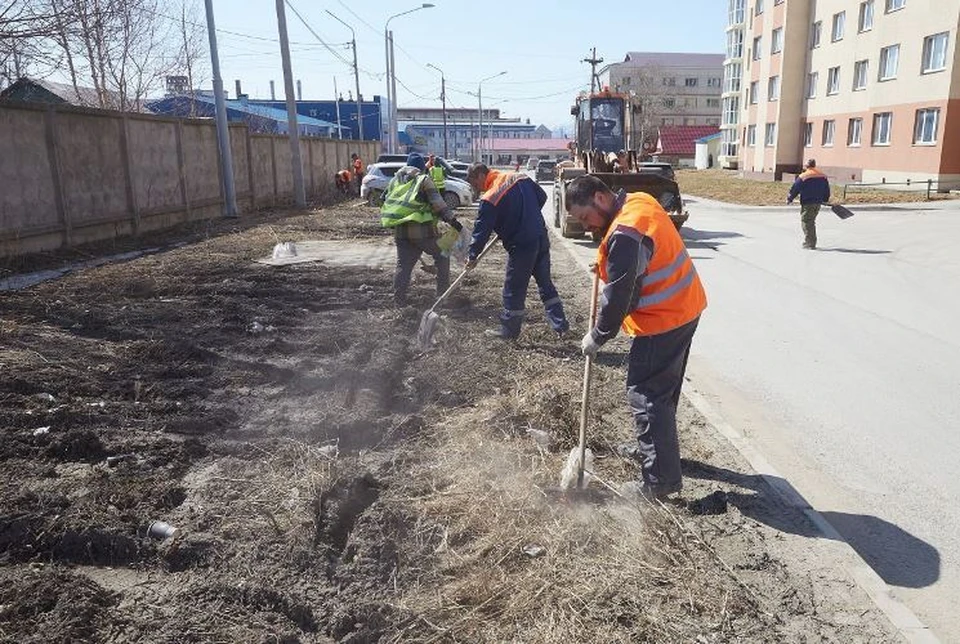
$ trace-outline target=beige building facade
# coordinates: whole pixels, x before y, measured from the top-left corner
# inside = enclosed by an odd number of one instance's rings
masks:
[[[654,94],[658,100],[656,125],[720,125],[724,54],[637,52],[628,52],[623,61],[605,66],[598,73],[600,84],[620,93]]]
[[[960,182],[960,70],[955,43],[960,12],[960,0],[749,0],[744,45],[745,72],[742,91],[740,168],[749,172],[780,174],[799,170],[806,158],[816,158],[819,166],[837,180],[894,183],[923,181]]]

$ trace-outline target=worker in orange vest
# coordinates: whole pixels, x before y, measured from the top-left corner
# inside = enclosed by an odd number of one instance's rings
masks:
[[[362,159],[357,153],[353,153],[351,157],[352,159],[353,174],[356,180],[358,195],[360,192],[362,179],[365,172],[365,168]]]
[[[589,231],[604,234],[598,250],[596,269],[605,285],[595,326],[586,333],[581,342],[582,354],[592,356],[621,329],[632,338],[627,375],[628,402],[633,415],[637,442],[621,446],[621,454],[641,461],[641,480],[626,487],[649,498],[664,499],[682,489],[681,463],[676,424],[676,412],[691,344],[702,312],[707,304],[705,292],[693,263],[676,228],[659,202],[647,193],[614,193],[597,177],[587,175],[575,178],[565,190],[568,213]]]
[[[525,173],[505,172],[490,169],[483,163],[475,163],[468,169],[468,180],[476,193],[481,195],[470,248],[468,252],[468,266],[473,266],[493,231],[497,234],[508,254],[503,293],[503,311],[500,317],[500,328],[488,332],[502,339],[514,339],[519,336],[525,312],[525,300],[531,277],[536,281],[540,298],[546,311],[547,320],[555,333],[560,337],[569,330],[561,299],[551,277],[550,242],[542,213],[547,197],[542,188]]]
[[[346,169],[338,171],[335,175],[335,185],[339,191],[345,194],[349,192],[349,189],[352,178],[351,172]]]

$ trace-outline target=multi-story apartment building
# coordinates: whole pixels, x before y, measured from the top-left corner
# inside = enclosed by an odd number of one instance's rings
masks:
[[[721,99],[721,141],[718,162],[722,168],[736,168],[739,162],[738,151],[740,136],[739,122],[740,118],[740,98],[743,69],[743,58],[746,8],[747,0],[728,0],[728,13],[726,54],[723,64],[723,81]]]
[[[746,33],[748,68],[742,93],[741,169],[779,175],[800,169],[805,158],[813,157],[829,175],[843,181],[892,182],[936,180],[946,183],[960,181],[960,71],[955,44],[960,10],[959,0],[752,0]]]
[[[724,59],[724,54],[670,53],[629,52],[623,61],[605,66],[598,73],[600,84],[616,92],[654,94],[660,99],[657,108],[658,125],[720,125],[722,84]]]

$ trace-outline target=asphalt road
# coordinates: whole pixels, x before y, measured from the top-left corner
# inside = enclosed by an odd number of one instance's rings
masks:
[[[819,250],[802,250],[798,206],[766,209],[736,207],[694,198],[687,200],[691,217],[682,232],[710,298],[693,346],[688,374],[691,384],[733,426],[833,525],[907,606],[944,642],[960,642],[960,471],[960,252],[960,209],[955,204],[853,208],[857,215],[843,222],[826,209],[818,217]],[[594,245],[581,241],[569,246],[584,257],[594,257]],[[552,201],[543,210],[552,226]]]

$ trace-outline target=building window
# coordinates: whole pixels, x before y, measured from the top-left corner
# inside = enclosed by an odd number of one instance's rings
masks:
[[[759,85],[759,81],[752,81],[749,88],[749,104],[754,105],[758,103]]]
[[[861,60],[855,62],[854,68],[853,91],[857,91],[865,89],[867,84],[868,68],[869,60]]]
[[[825,147],[832,147],[834,143],[835,129],[835,120],[830,119],[823,122],[822,137],[822,145]]]
[[[706,106],[709,108],[720,108],[720,99],[716,98],[706,98]]]
[[[761,43],[762,37],[759,36],[754,38],[753,43],[753,48],[752,59],[756,61],[756,60],[760,60],[761,54]]]
[[[768,101],[775,101],[779,100],[780,90],[780,76],[774,76],[769,78],[768,83]]]
[[[665,86],[675,86],[676,84],[676,78],[672,77],[664,77],[662,80],[662,84]]]
[[[775,146],[776,124],[774,123],[768,123],[765,127],[765,146],[770,147]]]
[[[832,23],[831,40],[832,42],[836,42],[842,40],[844,35],[845,19],[845,12],[841,12],[833,15]]]
[[[756,143],[756,125],[749,125],[746,130],[746,146],[754,147]]]
[[[622,79],[622,84],[628,87],[631,83],[631,77],[627,76]]]
[[[906,0],[886,0],[885,12],[888,13],[901,9],[906,5]]]
[[[723,99],[723,121],[724,125],[736,125],[739,121],[739,109],[740,102],[739,97],[728,97]]]
[[[813,72],[808,74],[807,85],[806,98],[811,99],[816,97],[817,86],[818,80],[818,72]]]
[[[720,87],[721,83],[721,78],[717,77],[715,77],[707,79],[707,86],[710,87]]]
[[[940,111],[939,108],[917,109],[914,136],[914,144],[920,144],[931,145],[936,144],[939,116]]]
[[[878,79],[882,81],[896,78],[898,69],[899,48],[899,44],[882,48],[880,54],[879,74]]]
[[[804,147],[812,147],[813,123],[804,123]]]
[[[821,35],[822,27],[822,21],[817,21],[812,24],[810,39],[810,48],[814,49],[820,46]]]
[[[663,107],[668,108],[674,108],[676,104],[676,102],[674,98],[663,98],[662,101]]]
[[[874,0],[868,0],[864,2],[861,2],[859,10],[858,27],[858,32],[862,33],[871,30],[873,26],[874,4]]]
[[[848,130],[847,145],[853,147],[859,147],[861,143],[862,125],[862,118],[851,118],[848,122]]]
[[[685,86],[688,87],[696,87],[698,83],[698,79],[696,78],[686,78],[685,81]]]
[[[670,126],[674,125],[674,119],[672,118],[663,118],[662,121],[662,125],[666,126]]]
[[[783,27],[773,29],[771,37],[771,54],[773,54],[781,52],[783,47]]]
[[[878,113],[873,115],[873,122],[872,145],[879,146],[889,145],[891,141],[892,119],[892,112]]]
[[[840,85],[840,66],[829,68],[828,73],[826,95],[834,95],[839,93]]]
[[[745,4],[746,4],[745,0],[730,0],[728,10],[728,25],[731,26],[738,25],[744,22]]]
[[[762,14],[763,12],[763,0],[756,0],[755,5],[755,15],[758,16]]]
[[[729,31],[727,35],[727,59],[734,59],[741,58],[743,54],[742,50],[743,46],[744,33],[743,30],[738,29]]]
[[[945,70],[946,66],[946,59],[948,39],[948,32],[945,32],[929,36],[924,39],[922,59],[922,73],[926,73]]]
[[[742,67],[740,63],[732,63],[725,66],[724,88],[723,89],[724,92],[739,92],[741,88],[741,81]]]

